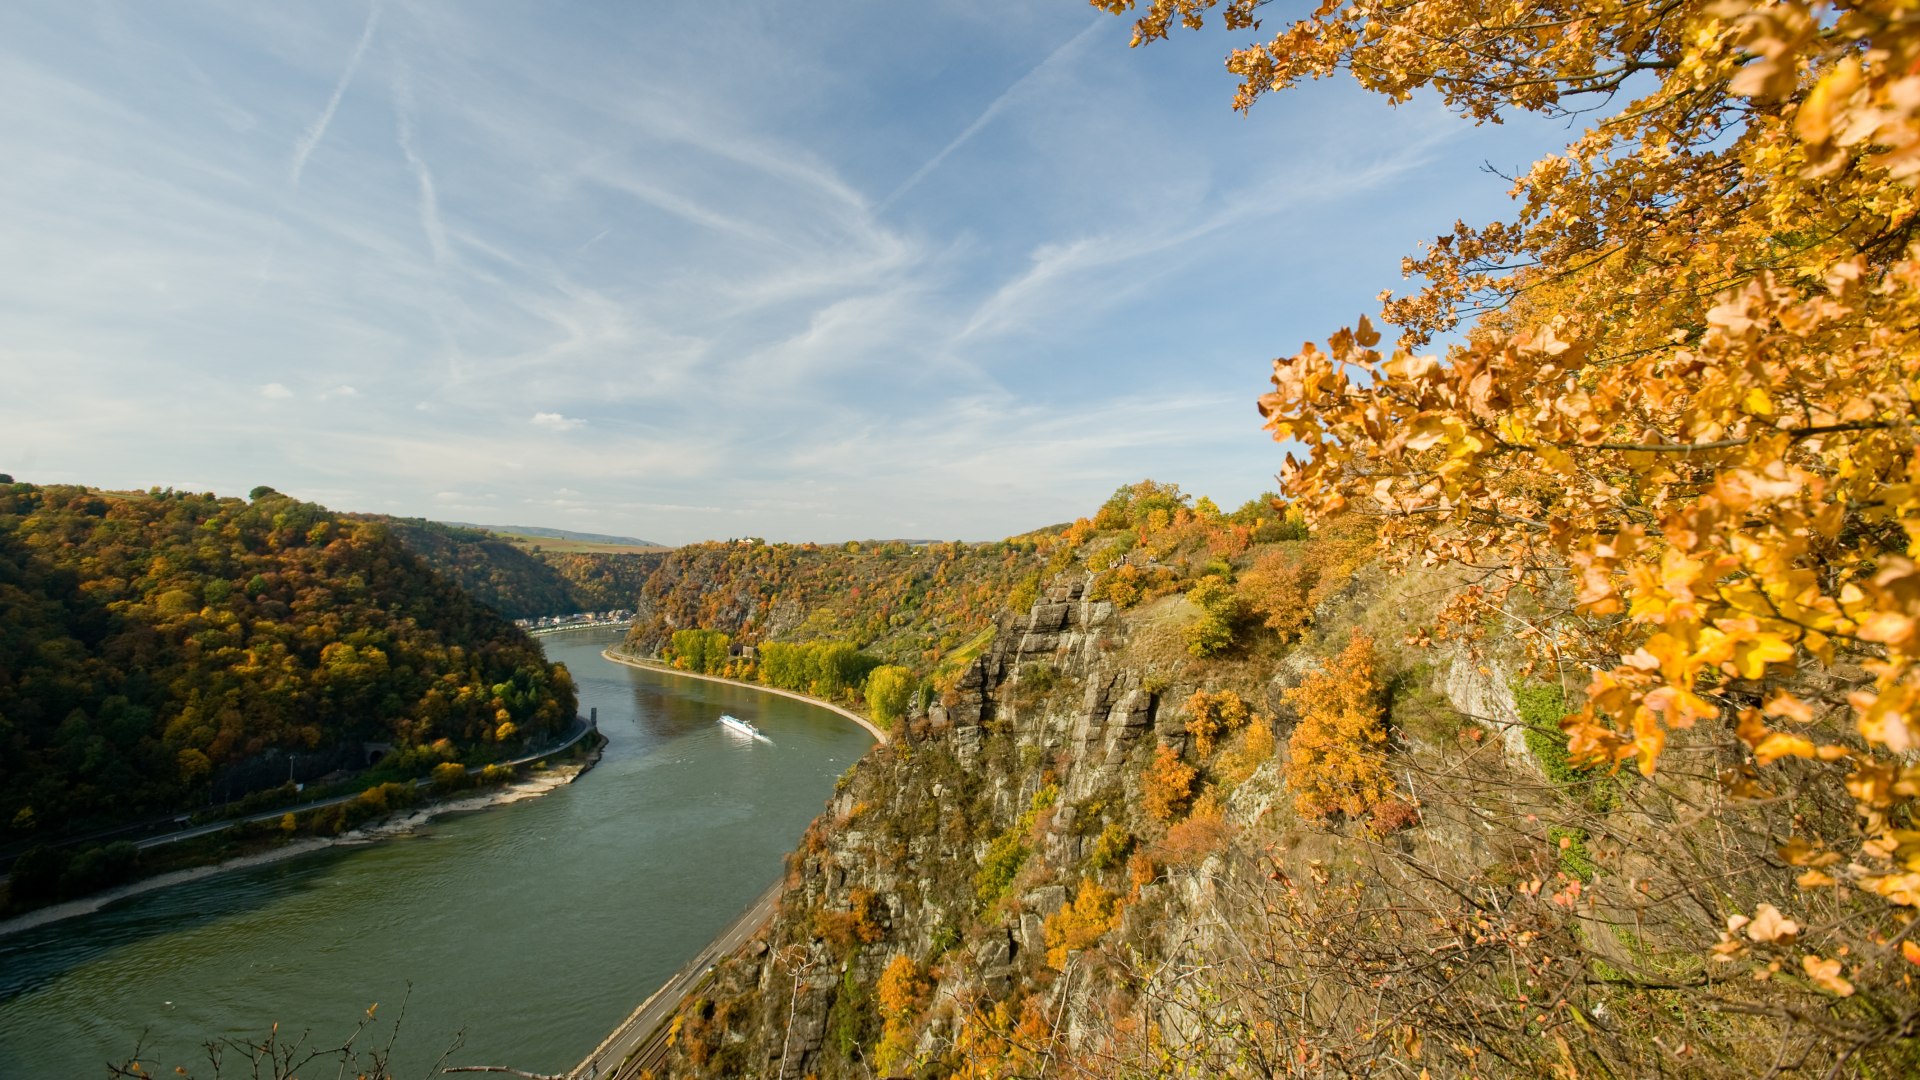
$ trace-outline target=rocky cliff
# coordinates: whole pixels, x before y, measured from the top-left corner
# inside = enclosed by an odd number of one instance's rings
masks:
[[[1242,609],[1231,646],[1199,656],[1193,627],[1213,615],[1205,587],[1115,603],[1114,576],[1148,561],[1103,559],[1100,536],[1068,534],[1082,552],[1018,611],[998,615],[991,644],[888,744],[854,766],[790,860],[778,916],[678,1013],[668,1076],[850,1077],[905,1076],[1756,1075],[1776,1062],[1859,1075],[1905,1075],[1917,1061],[1899,1018],[1920,1016],[1899,953],[1847,954],[1844,978],[1788,949],[1820,919],[1896,941],[1902,925],[1878,899],[1832,891],[1811,901],[1778,838],[1796,826],[1845,830],[1850,809],[1805,797],[1759,798],[1739,785],[1743,760],[1711,732],[1678,732],[1657,778],[1571,766],[1560,729],[1570,674],[1532,664],[1499,625],[1469,641],[1420,648],[1404,645],[1462,585],[1445,574],[1333,565],[1287,633],[1262,629]],[[1216,561],[1213,571],[1257,598],[1266,555],[1258,546]],[[1299,564],[1328,563],[1310,543],[1287,549]]]

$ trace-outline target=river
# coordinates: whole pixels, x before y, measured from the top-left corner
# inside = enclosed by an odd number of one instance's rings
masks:
[[[102,1077],[107,1059],[128,1057],[136,1045],[169,1076],[175,1064],[204,1065],[203,1040],[310,1030],[316,1043],[337,1039],[376,1001],[381,1038],[407,1002],[394,1058],[403,1076],[423,1076],[451,1043],[464,1040],[447,1064],[501,1064],[532,1071],[565,1072],[779,876],[783,857],[830,795],[835,781],[872,743],[870,735],[824,709],[752,690],[615,665],[599,655],[620,633],[604,630],[551,635],[542,641],[550,657],[566,663],[609,740],[601,763],[573,784],[540,798],[438,820],[409,837],[316,853],[131,897],[92,914],[0,938],[0,1079]],[[748,740],[715,724],[723,710],[755,722],[771,742]]]

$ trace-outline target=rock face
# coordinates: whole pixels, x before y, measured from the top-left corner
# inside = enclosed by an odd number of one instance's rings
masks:
[[[1441,691],[1460,713],[1488,726],[1498,733],[1508,758],[1517,761],[1530,760],[1525,741],[1525,731],[1511,686],[1514,674],[1509,663],[1501,659],[1476,660],[1462,653],[1456,653],[1445,667]]]
[[[1108,825],[1132,826],[1140,775],[1152,756],[1167,687],[1155,688],[1128,652],[1128,629],[1108,602],[1087,599],[1085,581],[1050,588],[1025,612],[1000,615],[992,642],[896,746],[877,749],[852,771],[790,861],[787,892],[758,956],[742,954],[721,967],[710,1000],[692,1003],[698,1028],[723,1016],[732,1039],[715,1039],[711,1051],[674,1059],[677,1075],[867,1076],[865,1057],[881,1034],[871,989],[892,957],[946,958],[922,1041],[950,1038],[960,1004],[1009,999],[1046,963],[1046,919],[1069,903],[1096,840]],[[981,867],[1011,846],[1023,851],[1003,888],[990,896]]]
[[[1274,863],[1236,863],[1204,847],[1183,856],[1163,822],[1148,817],[1143,789],[1159,746],[1191,752],[1187,702],[1196,689],[1220,689],[1225,678],[1259,711],[1318,662],[1279,651],[1224,669],[1191,661],[1178,639],[1179,599],[1122,613],[1090,596],[1083,581],[1052,587],[1023,612],[1000,614],[992,641],[895,743],[876,749],[850,772],[789,861],[785,896],[758,950],[722,963],[704,997],[684,1005],[680,1050],[667,1064],[673,1076],[844,1077],[894,1075],[884,1068],[915,1057],[952,1064],[982,1016],[1046,1015],[1067,1033],[1100,1030],[1102,1001],[1135,978],[1103,959],[1063,972],[1078,954],[1048,923],[1075,907],[1087,881],[1126,901],[1107,935],[1140,958],[1218,944],[1221,911],[1250,874],[1265,882]],[[1216,809],[1238,827],[1293,820],[1276,761],[1245,770]],[[903,956],[929,983],[908,1024],[895,1028],[881,1004],[882,972]],[[1336,837],[1296,835],[1284,824],[1264,842],[1285,853],[1304,880],[1335,852]],[[1432,687],[1484,708],[1500,706],[1501,673],[1474,679],[1448,668]],[[1475,860],[1494,857],[1470,831],[1433,842]],[[1133,878],[1127,852],[1148,844],[1153,836],[1154,872]],[[879,1048],[905,1038],[890,1057]]]

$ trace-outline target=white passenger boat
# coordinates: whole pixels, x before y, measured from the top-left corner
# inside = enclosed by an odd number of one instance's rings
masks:
[[[723,714],[718,718],[721,724],[729,729],[754,738],[762,738],[761,734],[753,724],[728,714]]]

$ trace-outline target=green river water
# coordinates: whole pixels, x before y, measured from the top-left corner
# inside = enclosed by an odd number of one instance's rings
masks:
[[[126,1058],[139,1044],[147,1061],[205,1066],[200,1044],[211,1037],[311,1031],[315,1042],[338,1038],[376,1001],[382,1039],[406,1001],[395,1057],[402,1078],[423,1077],[451,1043],[462,1040],[448,1064],[492,1064],[563,1073],[777,878],[784,855],[823,806],[836,780],[872,743],[865,731],[824,709],[750,689],[623,667],[599,656],[618,631],[578,631],[544,638],[549,657],[566,662],[578,685],[582,712],[595,706],[608,743],[602,762],[575,783],[539,798],[436,821],[413,835],[363,846],[337,848],[134,896],[91,914],[0,937],[0,1080],[102,1078],[108,1058]],[[721,711],[755,721],[771,743],[731,734],[714,722]]]

